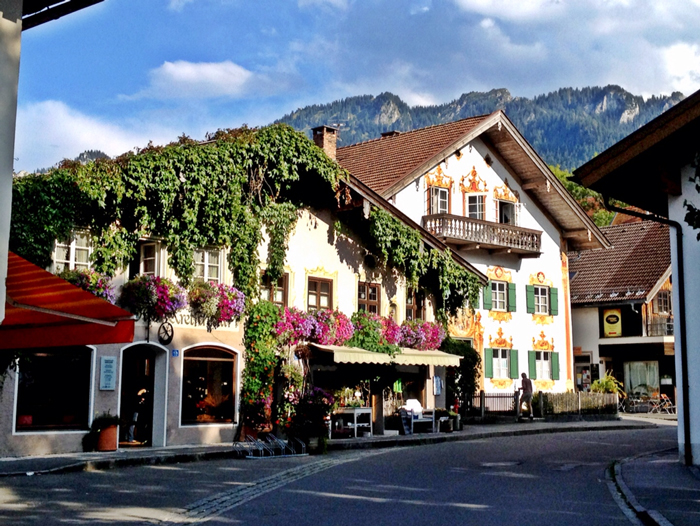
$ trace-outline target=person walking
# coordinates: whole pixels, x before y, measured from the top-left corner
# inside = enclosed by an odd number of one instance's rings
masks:
[[[533,394],[533,388],[532,381],[528,378],[526,373],[523,372],[521,375],[522,379],[521,388],[520,386],[521,395],[519,404],[519,413],[522,408],[523,403],[526,403],[529,409],[530,413],[529,418],[532,422],[534,417],[533,414],[532,402]]]

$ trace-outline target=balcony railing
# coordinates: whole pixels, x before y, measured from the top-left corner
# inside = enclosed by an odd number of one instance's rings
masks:
[[[658,316],[654,316],[647,322],[647,336],[672,336],[674,333],[673,316],[666,317]]]
[[[524,228],[508,224],[495,223],[467,217],[445,214],[423,216],[422,224],[429,232],[451,244],[459,245],[467,249],[487,249],[491,250],[502,249],[508,252],[527,255],[538,255],[541,250],[541,231]]]

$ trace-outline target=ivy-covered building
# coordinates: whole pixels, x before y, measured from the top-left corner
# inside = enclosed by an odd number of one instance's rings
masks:
[[[137,315],[132,343],[45,342],[41,345],[10,349],[18,355],[18,369],[8,371],[0,395],[0,455],[30,455],[79,451],[92,420],[105,414],[121,416],[120,447],[232,442],[248,402],[256,403],[265,393],[253,390],[252,400],[241,400],[251,392],[245,365],[263,359],[254,342],[245,340],[245,311],[262,299],[283,307],[308,311],[337,310],[349,316],[360,310],[390,317],[398,324],[407,319],[443,319],[476,296],[487,277],[363,183],[345,172],[308,140],[284,125],[269,128],[220,132],[205,144],[187,140],[89,164],[67,163],[49,174],[24,176],[14,180],[11,250],[54,273],[91,269],[111,278],[110,286],[120,305]],[[429,388],[432,377],[444,377],[444,366],[460,362],[457,357],[415,353],[402,361],[406,376],[415,378],[412,392],[425,407],[447,406],[444,394]],[[109,297],[109,287],[98,277],[84,287]],[[52,411],[46,411],[47,400],[53,396]]]
[[[472,264],[488,278],[476,311],[463,310],[450,320],[449,331],[453,337],[468,340],[481,356],[483,365],[481,387],[488,393],[506,393],[518,388],[521,373],[527,373],[534,381],[536,390],[561,392],[575,388],[568,252],[607,248],[609,244],[599,230],[503,112],[497,111],[491,114],[401,133],[388,131],[380,138],[337,149],[337,158],[340,165]],[[313,130],[317,145],[332,142],[337,130],[323,126]],[[336,148],[333,144],[326,150],[332,155]]]

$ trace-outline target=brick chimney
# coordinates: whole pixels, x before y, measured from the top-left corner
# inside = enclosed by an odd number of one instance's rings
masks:
[[[338,132],[338,128],[325,125],[312,128],[313,139],[315,144],[320,148],[331,158],[335,160],[336,158],[336,147]]]

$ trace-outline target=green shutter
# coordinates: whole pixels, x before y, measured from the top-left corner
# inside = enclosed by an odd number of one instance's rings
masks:
[[[558,315],[558,289],[551,286],[550,291],[550,315]]]
[[[493,348],[484,348],[484,374],[485,378],[493,378]]]
[[[516,285],[513,283],[508,283],[507,300],[507,312],[516,312]]]
[[[483,289],[483,310],[492,310],[492,295],[491,282],[490,280]]]
[[[536,352],[534,351],[528,351],[529,378],[532,379],[536,379]]]
[[[511,379],[515,379],[519,378],[518,354],[518,350],[512,349],[510,351],[510,371],[509,371]]]
[[[535,305],[534,286],[530,285],[526,285],[526,312],[533,314],[535,313]]]
[[[552,378],[554,380],[560,380],[559,359],[559,352],[552,352],[551,360]]]

